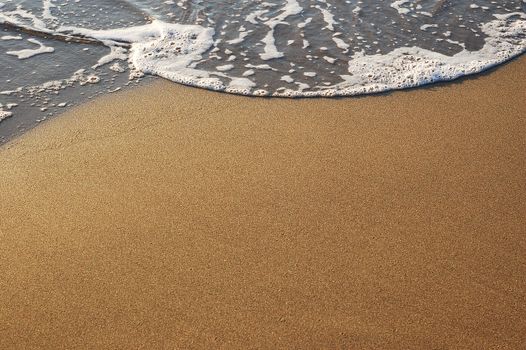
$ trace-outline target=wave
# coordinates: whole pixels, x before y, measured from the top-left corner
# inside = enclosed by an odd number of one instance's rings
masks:
[[[236,6],[212,11],[199,1],[174,3],[169,1],[163,2],[167,8],[177,7],[183,13],[192,13],[193,23],[173,23],[162,6],[153,7],[158,11],[148,11],[149,1],[132,3],[134,10],[143,13],[147,23],[124,27],[96,29],[74,25],[61,24],[60,15],[53,15],[53,2],[47,0],[41,17],[19,7],[13,10],[0,12],[0,25],[32,35],[67,42],[108,46],[112,52],[99,60],[98,67],[119,59],[127,61],[134,77],[143,74],[156,75],[182,84],[243,95],[289,97],[347,96],[414,87],[440,81],[446,81],[483,71],[523,53],[526,49],[526,15],[521,11],[493,13],[483,6],[463,4],[474,13],[482,12],[476,20],[466,20],[467,14],[457,16],[457,21],[446,26],[448,30],[439,29],[440,16],[448,16],[445,2],[390,1],[384,12],[392,17],[386,17],[388,23],[370,21],[374,8],[359,2],[348,5],[327,1],[310,2],[291,0],[244,5],[235,1]],[[520,9],[522,5],[509,8]]]

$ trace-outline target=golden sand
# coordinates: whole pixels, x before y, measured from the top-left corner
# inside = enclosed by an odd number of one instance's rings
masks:
[[[518,349],[526,347],[526,58],[522,58],[481,77],[433,87],[360,98],[302,100],[247,98],[194,89],[163,82],[98,99],[49,122],[0,148],[0,349],[490,349]]]

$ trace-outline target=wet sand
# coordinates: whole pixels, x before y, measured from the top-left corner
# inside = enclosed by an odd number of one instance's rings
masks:
[[[478,349],[518,349],[526,347],[526,87],[526,61],[524,57],[485,75],[451,84],[368,97],[331,100],[285,100],[245,98],[189,88],[163,82],[98,99],[49,122],[0,148],[0,349]]]

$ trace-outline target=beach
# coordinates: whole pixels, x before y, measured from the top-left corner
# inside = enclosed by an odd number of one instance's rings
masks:
[[[0,148],[0,349],[518,349],[526,347],[526,102],[526,60],[523,56],[486,74],[450,83],[371,96],[333,99],[282,99],[244,97],[186,87],[160,80],[147,85],[95,99],[45,123]]]

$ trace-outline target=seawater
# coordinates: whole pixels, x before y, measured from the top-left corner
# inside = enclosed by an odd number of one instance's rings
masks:
[[[102,93],[117,91],[146,77],[159,76],[183,84],[243,95],[291,97],[342,96],[372,93],[417,86],[452,79],[479,72],[523,53],[526,47],[526,2],[519,0],[492,1],[486,0],[314,0],[219,1],[184,0],[0,0],[0,141],[74,104]]]

